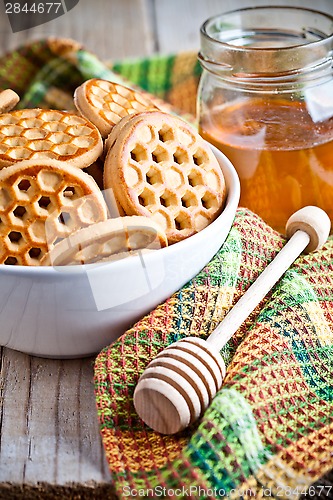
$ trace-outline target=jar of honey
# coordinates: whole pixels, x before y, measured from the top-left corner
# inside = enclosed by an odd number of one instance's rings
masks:
[[[282,234],[287,220],[293,212],[306,205],[315,205],[325,210],[333,221],[333,72],[332,65],[333,43],[333,16],[313,10],[294,7],[276,6],[247,8],[229,12],[207,20],[201,28],[201,48],[199,57],[203,70],[198,91],[198,109],[199,129],[202,136],[221,150],[233,163],[240,177],[241,187],[240,205],[251,209]]]

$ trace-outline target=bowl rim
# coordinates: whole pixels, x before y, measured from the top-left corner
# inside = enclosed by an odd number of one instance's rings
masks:
[[[195,240],[200,240],[207,233],[214,230],[215,226],[219,225],[219,220],[227,212],[231,211],[235,213],[239,202],[240,194],[240,183],[238,175],[231,161],[219,150],[213,145],[208,143],[218,161],[224,175],[227,189],[227,194],[225,206],[222,212],[216,219],[203,229],[197,233],[172,245],[157,250],[159,258],[165,255],[173,254],[182,248],[191,247]],[[54,276],[59,275],[68,276],[85,273],[89,270],[102,267],[106,269],[117,267],[120,269],[125,265],[127,268],[128,264],[126,257],[122,259],[108,262],[85,264],[81,266],[76,265],[64,266],[8,266],[4,264],[0,264],[0,273],[13,275]],[[154,260],[156,252],[150,252],[145,255],[145,259],[148,258]],[[135,262],[135,259],[139,259],[141,255],[131,256],[131,263]],[[61,272],[62,269],[67,271]]]

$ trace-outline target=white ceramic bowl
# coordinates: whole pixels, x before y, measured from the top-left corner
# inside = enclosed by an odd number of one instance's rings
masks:
[[[239,200],[240,190],[238,177],[234,168],[228,159],[214,147],[212,147],[225,177],[228,193],[226,207],[216,220],[200,232],[187,239],[165,248],[145,254],[99,265],[73,266],[53,268],[49,267],[0,266],[0,345],[38,356],[59,358],[88,356],[95,353],[115,340],[135,322],[173,294],[200,271],[209,261],[222,245],[231,227]]]

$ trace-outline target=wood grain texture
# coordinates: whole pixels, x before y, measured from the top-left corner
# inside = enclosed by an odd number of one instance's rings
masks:
[[[148,55],[153,52],[154,44],[152,37],[153,30],[149,22],[148,7],[146,0],[80,0],[79,4],[66,14],[48,23],[17,33],[13,34],[5,12],[4,3],[0,1],[0,51],[5,52],[13,49],[29,40],[44,38],[48,36],[54,36],[72,38],[82,43],[86,48],[95,53],[103,60]]]
[[[241,7],[253,6],[253,2],[246,0],[97,0],[80,0],[78,5],[63,16],[43,25],[18,33],[13,34],[5,12],[4,3],[0,1],[0,52],[11,50],[28,40],[37,39],[49,36],[69,37],[75,39],[84,44],[87,49],[95,53],[103,60],[117,60],[127,57],[140,57],[150,55],[156,52],[167,53],[173,53],[183,50],[199,50],[199,30],[201,25],[208,17]],[[333,0],[326,0],[291,0],[288,5],[302,6],[319,10],[333,14]],[[285,5],[285,0],[256,0],[256,5]]]
[[[0,482],[10,482],[18,484],[36,484],[41,481],[52,484],[63,485],[73,482],[88,485],[92,481],[98,483],[107,483],[110,479],[108,468],[105,459],[99,432],[93,389],[93,358],[73,360],[49,360],[26,355],[9,349],[2,349],[1,364],[1,399]]]
[[[247,0],[210,0],[206,1],[192,0],[156,0],[155,5],[156,31],[158,35],[157,45],[160,52],[165,53],[169,53],[176,52],[180,50],[198,50],[200,45],[199,31],[203,22],[210,17],[225,12],[239,8],[263,5],[291,5],[307,7],[327,12],[333,15],[333,1],[329,0],[300,0],[284,1],[286,0],[256,0],[255,2]],[[174,3],[174,9],[170,6]]]

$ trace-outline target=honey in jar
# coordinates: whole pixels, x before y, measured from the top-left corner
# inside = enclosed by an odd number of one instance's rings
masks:
[[[333,119],[314,125],[304,102],[289,102],[282,99],[270,100],[252,99],[244,102],[228,106],[221,112],[214,113],[201,123],[201,133],[204,138],[219,148],[231,161],[236,166],[242,186],[240,202],[241,206],[249,207],[275,229],[283,232],[287,220],[293,212],[306,205],[316,205],[326,210],[333,221]]]
[[[263,7],[236,11],[206,21],[202,29],[202,49],[199,57],[204,69],[199,88],[198,100],[199,128],[202,136],[221,150],[231,161],[237,170],[241,184],[240,205],[251,209],[282,234],[287,220],[293,212],[306,205],[315,205],[325,209],[333,222],[333,82],[332,69],[333,17],[318,12],[289,7]],[[315,30],[312,26],[320,26],[322,30]]]

